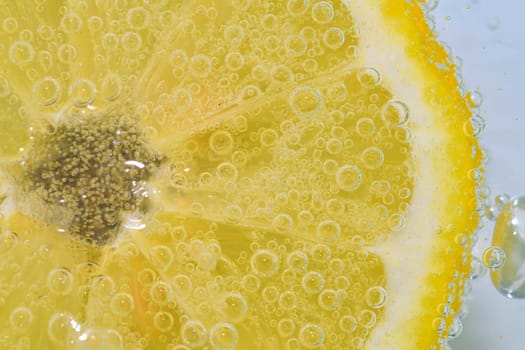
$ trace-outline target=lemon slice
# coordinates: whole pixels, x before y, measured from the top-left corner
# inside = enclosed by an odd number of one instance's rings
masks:
[[[2,12],[0,87],[2,196],[2,238],[0,244],[2,348],[41,348],[270,349],[443,349],[458,322],[465,286],[470,274],[470,239],[478,221],[477,185],[481,178],[481,154],[472,124],[469,98],[461,86],[455,66],[427,24],[422,2],[385,0],[325,1],[292,0],[277,2],[240,0],[239,1],[53,2],[28,13],[21,5],[4,5]]]

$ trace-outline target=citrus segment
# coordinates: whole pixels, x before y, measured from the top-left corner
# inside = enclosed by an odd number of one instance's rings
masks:
[[[0,38],[9,50],[0,51],[0,100],[9,139],[1,148],[3,192],[2,255],[3,296],[4,347],[30,346],[66,348],[109,348],[318,349],[436,349],[443,347],[460,311],[465,283],[470,273],[470,237],[477,223],[476,185],[481,176],[479,151],[468,103],[448,54],[437,42],[419,2],[357,0],[352,2],[292,0],[282,2],[201,0],[184,2],[152,1],[56,3],[57,13],[44,6],[26,16],[19,5],[5,5],[1,10],[5,17]],[[54,255],[41,257],[47,246],[53,248]]]

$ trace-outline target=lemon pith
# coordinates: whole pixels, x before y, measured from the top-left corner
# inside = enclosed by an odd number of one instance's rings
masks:
[[[440,349],[460,309],[464,285],[470,274],[470,236],[477,223],[476,185],[479,178],[480,152],[470,124],[471,111],[450,58],[429,28],[420,2],[356,0],[352,2],[292,0],[283,2],[202,0],[181,2],[153,1],[52,3],[37,7],[34,14],[23,14],[21,5],[3,5],[0,38],[0,107],[3,141],[0,151],[2,163],[3,212],[0,267],[1,347],[89,348],[104,345],[111,348],[318,349]],[[71,156],[44,158],[53,175],[35,169],[40,140],[47,140],[56,152],[56,131],[65,125],[68,138],[86,126],[85,139],[72,140]],[[97,192],[57,185],[76,182],[74,159],[107,159],[79,178],[101,190]],[[117,141],[131,152],[100,154],[97,147]],[[148,176],[129,175],[130,167],[113,165],[112,160],[148,170]],[[122,130],[110,123],[119,115],[126,116]],[[133,124],[130,140],[115,137]],[[33,193],[25,178],[29,176],[40,190]],[[90,208],[70,195],[85,195]],[[102,226],[92,215],[104,217]],[[99,223],[97,230],[85,223]],[[52,185],[53,196],[45,195]]]

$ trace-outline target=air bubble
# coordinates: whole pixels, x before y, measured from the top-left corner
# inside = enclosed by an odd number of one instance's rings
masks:
[[[138,51],[142,46],[142,39],[140,35],[135,32],[127,32],[122,35],[121,41],[121,45],[124,50],[125,51],[129,53],[134,53]]]
[[[287,66],[283,65],[277,65],[272,68],[271,73],[272,78],[276,81],[281,83],[285,83],[293,80],[293,74],[291,70]],[[308,100],[310,95],[315,94],[316,90],[312,88],[308,88],[313,90],[315,90],[310,92],[310,94],[307,92],[304,94]],[[300,89],[296,89],[296,91],[300,92],[305,89],[303,88],[298,88]],[[303,108],[308,108],[309,104],[307,102],[307,105]],[[293,103],[292,105],[291,103],[292,107],[293,109]],[[309,102],[312,103],[312,101]],[[293,97],[293,92],[292,95]],[[302,96],[297,96],[300,97]],[[300,102],[302,101],[297,101]],[[301,106],[300,104],[299,107]]]
[[[77,50],[75,46],[65,43],[67,44],[62,44],[58,49],[57,54],[58,60],[62,63],[66,64],[70,64],[73,63],[77,56]]]
[[[167,269],[171,265],[173,261],[173,253],[169,247],[165,245],[158,245],[151,248],[150,252],[150,256],[153,264],[157,267],[163,270]]]
[[[274,217],[274,218],[272,222],[272,226],[277,232],[282,233],[287,233],[291,231],[293,227],[293,219],[290,215],[286,214],[279,214]]]
[[[329,154],[335,155],[340,153],[343,149],[343,144],[340,139],[335,138],[331,138],[333,139],[329,139],[326,143],[326,149]]]
[[[172,300],[172,296],[173,292],[170,284],[169,284],[164,281],[157,281],[152,285],[150,290],[151,300],[157,305],[163,306],[168,304]]]
[[[210,136],[209,141],[209,146],[211,150],[215,153],[219,155],[226,155],[232,152],[233,148],[233,139],[232,135],[228,132],[223,130],[217,130]]]
[[[311,251],[312,259],[316,262],[321,263],[325,263],[329,261],[331,257],[331,252],[330,247],[324,244],[317,244],[317,245],[313,247]]]
[[[306,293],[313,294],[315,294],[320,292],[324,287],[324,279],[322,275],[318,272],[314,271],[308,271],[303,277],[301,281],[301,284]]]
[[[58,295],[65,295],[69,294],[72,290],[74,285],[73,276],[70,271],[64,268],[55,268],[49,272],[47,280],[47,285],[51,292]]]
[[[357,326],[357,321],[353,316],[349,315],[343,315],[339,320],[339,326],[342,331],[349,334],[354,332],[356,330]]]
[[[93,280],[92,285],[92,291],[94,295],[98,297],[100,301],[105,302],[109,300],[113,294],[115,289],[115,283],[111,277],[107,276],[99,276]]]
[[[197,320],[190,320],[184,324],[181,328],[181,336],[185,344],[191,347],[200,347],[206,344],[207,338],[207,330],[203,323]]]
[[[380,148],[376,147],[367,147],[361,154],[361,160],[365,168],[371,169],[371,170],[379,168],[383,164],[384,160],[384,156],[383,152]]]
[[[210,74],[211,70],[211,61],[208,56],[201,54],[192,57],[189,62],[190,73],[197,78],[206,78]]]
[[[95,85],[92,81],[88,80],[78,80],[73,83],[69,90],[69,94],[71,97],[75,106],[80,107],[84,107],[93,103],[96,97],[97,91]]]
[[[0,236],[0,255],[4,255],[5,254],[14,248],[15,248],[18,242],[18,236],[16,233],[8,231],[4,231]]]
[[[323,330],[319,325],[315,324],[307,324],[301,328],[299,332],[298,338],[301,344],[308,349],[312,349],[320,347],[323,343],[324,339],[324,334]]]
[[[73,13],[69,13],[65,15],[64,15],[61,20],[60,27],[66,34],[72,34],[76,33],[80,30],[82,23],[82,19],[77,14]]]
[[[258,275],[265,277],[269,277],[273,275],[278,271],[279,265],[279,259],[276,254],[268,250],[262,249],[254,253],[250,261],[251,267],[254,272]]]
[[[241,69],[243,67],[244,63],[244,57],[241,53],[237,52],[231,52],[226,55],[225,59],[225,63],[227,68],[232,71],[237,71]]]
[[[211,328],[210,333],[210,342],[214,349],[221,350],[229,350],[234,349],[238,341],[238,334],[237,330],[233,324],[227,323],[217,323]]]
[[[491,270],[490,276],[493,284],[500,293],[510,298],[525,299],[525,272],[523,268],[523,262],[525,259],[525,196],[513,198],[504,205],[497,219],[494,229],[492,245],[494,249],[497,247],[502,250],[490,250],[487,254],[487,259],[490,265],[492,258],[497,266],[505,255],[504,264],[498,268]],[[485,253],[483,259],[485,262]]]
[[[321,222],[317,227],[317,234],[318,238],[325,242],[332,242],[336,240],[340,237],[341,232],[341,228],[338,222],[328,219]]]
[[[356,131],[360,136],[364,137],[368,137],[372,135],[373,135],[376,130],[375,124],[373,120],[371,118],[363,117],[364,118],[359,118],[357,122],[355,127]]]
[[[363,87],[368,88],[372,88],[378,86],[381,80],[379,71],[374,68],[362,68],[357,74],[357,78],[359,82]]]
[[[503,195],[498,195],[494,198],[494,202],[493,203],[486,206],[485,215],[489,220],[496,220],[504,206],[510,199],[509,195],[505,194],[501,194]]]
[[[340,189],[348,192],[355,191],[361,184],[362,180],[362,176],[361,171],[358,167],[351,165],[346,165],[341,167],[337,170],[336,177],[336,182]]]
[[[472,257],[471,266],[471,270],[470,279],[474,280],[478,279],[482,277],[486,274],[487,271],[485,267],[479,258],[475,256]]]
[[[186,52],[182,50],[178,49],[173,51],[172,51],[169,57],[169,62],[171,66],[178,68],[184,67],[188,61],[188,58]]]
[[[17,18],[9,17],[7,18],[5,18],[2,24],[2,28],[4,32],[11,34],[15,32],[16,31],[18,27],[18,23],[16,19]]]
[[[174,319],[172,314],[166,311],[157,311],[153,317],[153,324],[156,329],[161,332],[168,332],[173,328],[174,324]]]
[[[322,101],[321,95],[319,91],[311,87],[306,86],[304,87],[296,88],[292,93],[290,99],[290,105],[293,111],[299,116],[306,116],[311,115],[315,113],[320,109]]]
[[[454,319],[449,329],[448,338],[450,340],[458,338],[461,334],[463,329],[463,326],[461,320],[458,318],[454,318]]]
[[[9,52],[9,57],[11,61],[15,64],[20,65],[25,65],[33,60],[35,54],[33,46],[29,42],[17,41],[10,47]]]
[[[504,250],[499,247],[493,246],[484,250],[482,257],[482,261],[485,266],[490,269],[497,269],[503,266],[505,262],[505,254]]]
[[[304,14],[307,10],[309,6],[309,0],[288,0],[287,5],[287,9],[289,14],[293,16],[299,16]]]
[[[341,29],[333,27],[326,30],[323,35],[323,42],[325,46],[333,50],[335,50],[339,48],[344,44],[345,38],[344,32]]]
[[[283,318],[278,322],[277,326],[277,330],[280,336],[284,338],[288,338],[294,334],[296,328],[295,324],[293,320],[289,318]]]
[[[286,38],[284,43],[287,55],[291,57],[298,57],[302,55],[306,52],[307,45],[305,40],[303,36],[297,35],[290,35]]]
[[[334,16],[334,10],[331,4],[325,1],[321,1],[312,6],[312,19],[316,22],[320,24],[326,24],[332,21]]]
[[[274,145],[277,141],[279,137],[278,133],[273,129],[266,129],[261,133],[260,137],[260,141],[262,145],[266,147],[270,147]]]
[[[57,101],[60,93],[60,86],[57,80],[50,77],[46,77],[35,83],[33,90],[33,94],[36,100],[40,105],[47,106],[51,105]]]
[[[148,11],[142,7],[136,7],[131,9],[127,12],[126,19],[129,26],[134,29],[139,30],[146,28],[149,22],[150,15]]]
[[[233,322],[238,322],[244,319],[248,310],[248,304],[244,296],[238,293],[229,293],[225,296],[221,305],[221,309],[222,313],[227,320]]]
[[[332,289],[326,289],[321,292],[318,297],[318,303],[321,308],[325,310],[330,311],[334,310],[338,307],[339,303],[339,299],[336,291]]]
[[[390,230],[395,231],[399,231],[404,227],[405,221],[405,217],[401,214],[396,213],[391,215],[390,215],[387,221],[387,225]]]
[[[9,321],[11,325],[15,330],[19,332],[23,332],[27,331],[30,327],[32,323],[33,319],[33,313],[29,308],[25,307],[16,307],[11,313],[9,317]]]
[[[187,276],[183,274],[177,274],[173,279],[173,283],[175,287],[175,292],[180,298],[185,299],[191,295],[193,290],[192,283],[191,279]]]
[[[232,163],[228,162],[220,163],[217,167],[217,175],[222,179],[225,181],[234,181],[237,177],[238,174],[237,169]]]
[[[383,287],[377,286],[368,289],[366,293],[366,301],[368,305],[372,308],[379,308],[383,307],[386,303],[387,299],[387,293],[386,291]]]
[[[73,332],[75,325],[78,325],[73,318],[71,314],[67,313],[55,313],[50,317],[48,325],[48,335],[51,341],[56,344],[64,346],[69,334]]]
[[[134,310],[135,306],[133,297],[130,294],[123,292],[114,295],[111,300],[110,307],[112,312],[116,315],[122,317],[126,317]]]
[[[369,329],[373,327],[376,323],[377,318],[376,313],[370,310],[363,310],[359,313],[358,320],[359,324],[365,328]]]
[[[398,100],[391,100],[385,104],[382,110],[382,116],[387,125],[396,126],[403,125],[408,121],[409,115],[409,109],[407,105],[403,102]]]

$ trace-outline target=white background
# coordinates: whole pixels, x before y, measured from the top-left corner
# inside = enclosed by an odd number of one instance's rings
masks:
[[[483,146],[489,151],[490,161],[486,174],[492,197],[498,194],[506,193],[512,196],[525,195],[525,3],[517,0],[441,0],[436,9],[432,11],[440,37],[452,50],[452,54],[462,59],[462,74],[467,87],[471,90],[478,90],[484,95],[480,113],[486,119],[486,127],[482,139]],[[469,314],[463,321],[464,326],[462,335],[451,343],[452,350],[525,350],[525,300],[510,300],[499,294],[491,284],[490,277],[486,276],[472,282],[473,289],[469,306]],[[481,256],[482,250],[489,246],[492,239],[493,222],[487,222],[479,234],[479,241],[474,251],[476,255]]]

